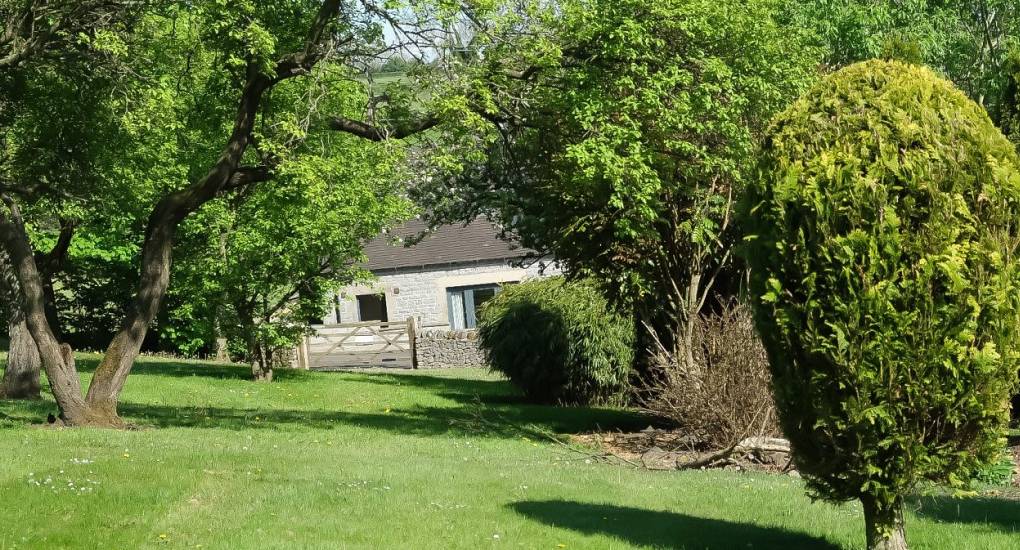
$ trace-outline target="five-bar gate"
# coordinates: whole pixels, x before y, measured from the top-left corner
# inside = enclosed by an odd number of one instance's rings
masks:
[[[317,326],[313,327],[314,334],[306,336],[299,347],[297,360],[299,368],[324,370],[357,367],[378,367],[413,368],[414,362],[415,322],[413,318],[402,322],[370,322]]]

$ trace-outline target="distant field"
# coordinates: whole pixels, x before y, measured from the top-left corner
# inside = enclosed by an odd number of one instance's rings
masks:
[[[373,94],[378,94],[383,92],[389,84],[404,82],[408,80],[406,74],[402,73],[379,73],[371,76],[371,79],[361,79],[367,84],[370,82],[372,86],[371,90]]]
[[[860,506],[811,503],[800,481],[789,477],[727,472],[655,472],[602,463],[557,444],[543,435],[576,433],[597,429],[640,429],[646,420],[623,410],[545,407],[522,404],[507,383],[481,371],[374,373],[331,373],[279,372],[279,382],[260,386],[247,381],[246,367],[144,359],[128,382],[121,411],[142,429],[134,431],[55,430],[32,427],[54,409],[50,400],[30,404],[0,401],[0,548],[194,548],[217,549],[453,548],[600,549],[649,548],[862,548],[863,527]],[[914,548],[1015,549],[1020,538],[1020,502],[998,499],[959,500],[928,497],[911,501],[907,533]],[[96,356],[80,357],[87,370],[95,367]]]

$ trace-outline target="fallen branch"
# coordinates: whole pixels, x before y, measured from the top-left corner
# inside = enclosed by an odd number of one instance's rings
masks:
[[[785,439],[764,437],[750,437],[743,440],[736,446],[734,450],[739,453],[746,452],[775,452],[790,453],[791,449],[789,441]]]
[[[614,458],[630,465],[636,468],[640,468],[644,466],[634,462],[618,455],[611,453],[594,453],[589,450],[563,441],[557,437],[551,432],[544,430],[539,430],[537,433],[566,449],[572,452],[584,455],[592,459],[608,461],[610,458]]]
[[[676,462],[676,469],[681,470],[698,469],[709,466],[737,455],[755,452],[776,452],[787,453],[791,452],[789,441],[779,438],[751,437],[734,444],[723,450],[708,454],[692,461],[682,462],[678,458]]]
[[[719,461],[730,458],[736,451],[738,444],[734,444],[728,448],[718,452],[709,454],[700,458],[686,462],[681,462],[679,457],[676,462],[676,469],[681,470],[698,469],[709,466]]]

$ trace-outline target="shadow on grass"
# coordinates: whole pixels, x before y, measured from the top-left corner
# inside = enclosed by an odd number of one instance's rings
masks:
[[[131,374],[166,377],[205,377],[226,380],[252,380],[251,368],[243,365],[219,363],[206,361],[176,361],[169,359],[142,357],[137,360],[132,368]],[[278,381],[307,379],[312,375],[308,371],[292,369],[275,369],[273,378]],[[78,357],[75,365],[80,373],[94,373],[100,361],[97,357]]]
[[[210,428],[236,430],[305,428],[331,430],[350,426],[409,435],[433,435],[456,434],[503,438],[527,436],[538,439],[547,433],[577,433],[601,429],[635,429],[644,423],[643,417],[624,411],[589,409],[560,409],[530,406],[495,408],[414,406],[376,413],[319,410],[223,408],[219,407],[176,407],[150,404],[122,403],[119,408],[122,416],[141,426]]]
[[[469,435],[478,437],[513,438],[524,436],[540,440],[548,434],[580,433],[604,429],[636,430],[647,424],[645,417],[626,411],[576,408],[570,409],[537,406],[477,407],[472,406],[448,407],[414,406],[376,413],[323,410],[173,406],[142,403],[124,402],[119,405],[119,413],[128,421],[140,427],[168,428],[173,427],[237,430],[283,430],[297,428],[329,430],[356,427],[401,434],[427,436],[452,435]],[[0,401],[0,427],[12,427],[43,423],[48,414],[56,412],[55,404],[49,400],[28,402]]]
[[[26,401],[0,400],[0,428],[10,428],[45,423],[48,414],[56,414],[58,410],[53,400],[45,399]]]
[[[1008,532],[1020,533],[1020,501],[1009,499],[985,497],[961,498],[940,495],[919,497],[911,500],[911,509],[918,515],[943,522],[960,523],[987,524]]]
[[[363,373],[348,371],[334,375],[344,376],[346,380],[375,385],[412,387],[425,390],[438,396],[462,403],[506,404],[511,405],[526,404],[523,395],[506,380],[494,379],[469,379],[438,376],[432,376],[423,371],[408,371],[402,374],[380,373]]]
[[[821,538],[776,528],[704,518],[669,512],[591,503],[552,500],[548,501],[525,501],[512,504],[510,508],[528,518],[552,526],[591,535],[609,535],[634,545],[674,549],[763,548],[788,549],[838,549],[838,546]]]
[[[433,395],[452,400],[457,406],[445,407],[414,406],[392,408],[388,413],[321,409],[243,408],[122,402],[117,409],[126,420],[142,427],[179,427],[239,430],[246,429],[287,429],[298,427],[317,429],[336,429],[348,425],[404,434],[431,435],[455,433],[497,437],[530,436],[540,438],[545,433],[577,433],[611,429],[630,431],[643,428],[650,423],[646,416],[627,410],[574,407],[564,408],[523,403],[519,393],[505,381],[488,379],[469,379],[429,375],[423,373],[405,374],[348,372],[319,375],[293,370],[277,370],[278,380],[308,379],[314,385],[316,376],[338,376],[346,382],[415,387]],[[249,373],[246,367],[214,363],[182,362],[148,359],[137,362],[132,375],[184,377],[206,377],[231,380],[247,379]],[[43,423],[48,414],[57,412],[51,398],[35,402],[0,401],[0,427]],[[80,369],[85,372],[94,371],[99,360],[93,357],[79,358]]]

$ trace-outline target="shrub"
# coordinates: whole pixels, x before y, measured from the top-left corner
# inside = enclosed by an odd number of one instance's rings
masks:
[[[759,181],[751,185],[743,211],[756,323],[770,357],[781,424],[793,446],[796,464],[818,496],[834,500],[860,499],[864,507],[869,547],[903,548],[902,496],[922,479],[959,487],[984,465],[998,459],[1008,418],[1008,398],[1016,383],[1020,294],[1017,255],[1020,183],[1017,154],[980,107],[928,69],[896,62],[869,61],[832,73],[775,120],[764,143]]]
[[[998,459],[978,470],[974,476],[974,480],[984,484],[998,486],[1008,486],[1012,483],[1015,473],[1017,465],[1015,463],[1011,452],[1007,449],[1002,451]]]
[[[749,308],[737,303],[725,305],[719,313],[699,317],[694,323],[694,369],[687,368],[687,361],[681,361],[661,348],[656,357],[656,370],[665,374],[647,391],[638,396],[639,406],[659,416],[671,420],[696,437],[697,441],[714,449],[725,449],[750,436],[776,436],[780,433],[774,403],[767,355],[756,333]]]
[[[610,309],[606,301],[591,284],[567,282],[560,278],[549,278],[507,287],[483,308],[479,325],[479,340],[488,357],[492,369],[505,375],[534,402],[577,405],[619,404],[626,392],[628,375],[633,356],[633,324]]]

